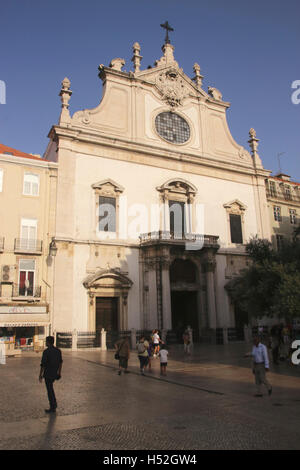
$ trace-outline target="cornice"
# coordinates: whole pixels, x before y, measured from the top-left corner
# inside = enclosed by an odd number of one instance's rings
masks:
[[[22,165],[27,166],[41,167],[47,169],[57,169],[59,165],[58,164],[58,163],[47,161],[41,159],[41,161],[34,159],[26,159],[22,157],[12,156],[10,156],[6,154],[0,154],[0,161],[3,162],[14,164],[18,164]]]
[[[209,167],[214,169],[221,170],[252,176],[260,176],[265,178],[269,175],[269,170],[261,169],[257,169],[233,160],[227,162],[208,156],[200,156],[189,152],[183,153],[182,150],[168,150],[164,148],[154,146],[147,144],[139,143],[111,136],[97,134],[81,127],[73,128],[55,125],[48,135],[65,138],[75,142],[80,142],[104,146],[120,150],[124,150],[132,153],[143,154],[173,161],[178,161],[182,163],[187,163]],[[90,154],[80,149],[77,153]],[[63,148],[61,145],[59,148]]]

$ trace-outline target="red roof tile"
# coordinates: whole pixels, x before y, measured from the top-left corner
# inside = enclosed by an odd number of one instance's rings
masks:
[[[12,154],[13,156],[27,158],[41,161],[41,160],[45,161],[47,160],[40,158],[42,157],[35,156],[12,148],[0,143],[0,154],[8,154],[8,155]]]

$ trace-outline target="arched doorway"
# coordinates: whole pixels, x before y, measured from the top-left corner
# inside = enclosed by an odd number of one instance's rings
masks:
[[[176,333],[177,339],[180,343],[182,340],[182,335],[187,326],[190,325],[193,330],[193,340],[198,342],[199,338],[198,298],[198,277],[197,266],[191,261],[187,259],[175,259],[170,268],[171,296],[172,324],[172,330]]]

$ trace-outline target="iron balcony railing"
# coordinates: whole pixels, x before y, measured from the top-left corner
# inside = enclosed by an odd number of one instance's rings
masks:
[[[15,243],[14,248],[15,252],[40,253],[42,252],[42,242],[41,240],[31,239],[21,239],[17,238],[16,240],[15,238]]]
[[[275,191],[266,190],[267,198],[274,199],[282,201],[288,201],[286,202],[292,201],[290,202],[300,203],[300,196],[291,193],[287,193]]]
[[[181,244],[184,243],[196,243],[203,244],[204,247],[211,246],[218,247],[218,236],[197,234],[187,234],[179,235],[175,233],[168,231],[154,231],[156,232],[151,232],[140,235],[140,244],[158,243],[157,242],[176,244],[177,243]]]
[[[30,284],[27,288],[25,285],[15,284],[13,286],[13,297],[27,297],[40,298],[41,296],[41,286],[30,286]]]
[[[0,251],[2,252],[4,249],[4,239],[5,241],[4,237],[0,237]]]

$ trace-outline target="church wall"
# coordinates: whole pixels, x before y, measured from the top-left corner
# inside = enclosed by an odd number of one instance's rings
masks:
[[[155,188],[171,179],[182,178],[196,186],[198,190],[195,200],[196,204],[204,204],[204,233],[212,235],[220,235],[221,246],[228,246],[230,233],[227,218],[227,211],[222,205],[237,199],[247,206],[244,218],[244,235],[245,241],[258,232],[254,201],[253,186],[233,181],[224,180],[164,169],[141,165],[136,163],[117,161],[104,158],[85,155],[78,155],[76,165],[76,176],[74,193],[75,207],[75,230],[76,238],[83,239],[96,239],[96,211],[94,191],[91,186],[98,181],[108,178],[113,179],[125,188],[122,195],[127,197],[127,211],[135,204],[142,204],[147,207],[150,214],[151,204],[158,204],[160,200],[159,193]],[[148,227],[142,227],[141,232],[150,231],[150,215]],[[128,242],[138,242],[137,238],[128,237]],[[130,217],[128,228],[135,217]]]

